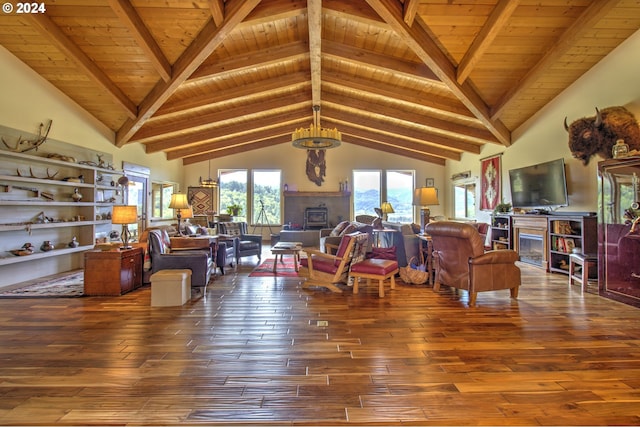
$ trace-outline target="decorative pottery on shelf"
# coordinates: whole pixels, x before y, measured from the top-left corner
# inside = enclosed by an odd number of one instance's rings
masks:
[[[48,240],[47,240],[41,245],[40,249],[44,252],[50,251],[54,249],[54,245]]]
[[[79,242],[78,242],[76,237],[74,236],[70,242],[68,244],[69,247],[74,248],[78,247],[79,246]]]

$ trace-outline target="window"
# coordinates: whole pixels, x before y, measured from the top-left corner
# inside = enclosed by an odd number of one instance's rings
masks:
[[[170,219],[174,217],[173,209],[169,208],[172,193],[177,192],[177,185],[174,183],[153,182],[152,185],[152,218],[159,219]]]
[[[386,201],[390,202],[395,212],[388,214],[388,220],[394,222],[411,223],[414,219],[413,197],[414,181],[414,171],[391,170],[386,172]]]
[[[375,215],[374,208],[380,207],[381,199],[381,171],[353,170],[353,204],[354,216],[364,214]]]
[[[240,208],[236,219],[240,221],[245,221],[247,210],[247,170],[221,170],[219,176],[219,195],[220,199],[219,204],[221,213],[231,213],[229,207],[234,205]]]
[[[458,219],[471,219],[475,218],[476,206],[476,186],[475,182],[469,182],[465,183],[454,183],[454,217]]]
[[[375,208],[379,208],[384,200],[391,203],[395,213],[388,214],[388,221],[413,223],[413,207],[414,171],[404,170],[391,170],[387,171],[371,170],[355,170],[353,174],[354,216],[364,214],[375,215]],[[384,187],[381,183],[384,174]]]
[[[253,224],[270,225],[281,224],[281,194],[280,190],[281,186],[281,170],[255,170],[253,173],[252,212]]]

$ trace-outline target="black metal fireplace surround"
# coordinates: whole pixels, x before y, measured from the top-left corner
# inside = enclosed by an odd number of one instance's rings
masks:
[[[328,228],[329,224],[328,217],[328,208],[323,206],[316,207],[309,207],[305,208],[304,215],[304,230],[320,229],[324,228]]]

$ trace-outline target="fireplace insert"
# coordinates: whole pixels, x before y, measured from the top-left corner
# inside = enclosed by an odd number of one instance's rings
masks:
[[[328,228],[328,211],[327,207],[306,207],[304,215],[304,230],[315,229]]]

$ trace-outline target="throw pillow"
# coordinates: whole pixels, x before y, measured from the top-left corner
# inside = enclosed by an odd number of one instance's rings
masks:
[[[349,221],[342,221],[331,231],[330,236],[335,237],[341,236],[344,229],[349,225]]]
[[[344,236],[344,235],[352,233],[358,231],[356,226],[353,224],[349,223],[342,231],[340,234],[340,236]]]

